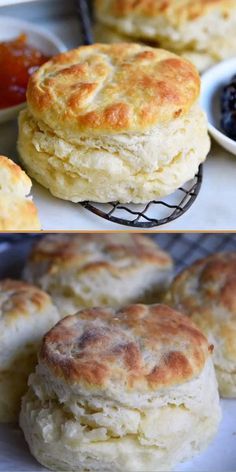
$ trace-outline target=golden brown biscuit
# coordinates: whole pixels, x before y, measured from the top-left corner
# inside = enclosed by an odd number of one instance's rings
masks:
[[[136,2],[129,0],[96,0],[95,5],[97,20],[107,28],[109,42],[112,28],[116,34],[126,35],[136,40],[151,42],[183,55],[193,61],[200,71],[221,60],[236,54],[236,0],[199,0],[195,1],[189,0],[140,0]]]
[[[38,242],[33,249],[25,269],[24,275],[27,280],[38,285],[51,295],[62,315],[70,314],[84,307],[113,305],[114,306],[121,306],[127,303],[142,301],[156,302],[161,291],[167,287],[172,272],[173,264],[171,257],[164,251],[160,249],[154,241],[143,235],[122,233],[124,234],[60,234],[48,235]]]
[[[20,407],[21,396],[25,393],[29,374],[34,370],[37,358],[36,354],[43,335],[59,320],[59,315],[49,296],[44,292],[33,286],[23,282],[15,280],[2,280],[0,283],[0,422],[8,422],[17,420]]]
[[[166,123],[189,112],[192,106],[199,97],[200,85],[200,79],[194,67],[187,62],[167,51],[148,48],[139,44],[124,44],[86,46],[61,54],[45,64],[31,77],[27,93],[27,102],[30,111],[35,118],[62,133],[64,138],[77,138],[78,133],[100,134],[110,132],[114,133],[129,132],[141,132],[148,130],[160,123]],[[176,74],[179,74],[176,82]]]
[[[18,146],[22,161],[30,175],[47,188],[56,196],[75,202],[89,200],[105,202],[118,200],[122,202],[145,202],[159,195],[166,195],[194,176],[200,163],[205,159],[210,147],[205,116],[199,107],[200,79],[196,69],[187,61],[169,52],[135,44],[123,44],[85,46],[58,56],[42,66],[31,78],[27,94],[28,108],[21,113],[19,124],[19,141]]]
[[[29,178],[19,166],[5,156],[0,156],[0,230],[4,231],[11,230],[40,230],[40,224],[37,209],[32,200],[28,195],[30,192],[31,186],[31,182]]]
[[[214,361],[219,384],[220,392],[223,396],[236,397],[236,288],[236,253],[223,253],[212,255],[195,263],[190,267],[182,272],[174,281],[171,286],[166,297],[165,301],[177,308],[192,318],[194,322],[198,325],[208,338],[215,345],[214,356]]]
[[[23,401],[20,423],[32,453],[42,464],[54,470],[80,471],[84,470],[129,471],[159,471],[168,470],[181,460],[187,459],[206,446],[216,431],[220,419],[219,399],[211,355],[212,348],[204,336],[188,318],[163,305],[131,305],[119,310],[108,308],[87,309],[64,319],[45,336],[39,356],[39,363],[29,382],[30,388]]]

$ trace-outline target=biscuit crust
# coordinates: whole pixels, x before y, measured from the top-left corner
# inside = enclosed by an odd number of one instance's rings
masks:
[[[0,322],[8,324],[13,323],[19,318],[27,318],[36,312],[38,317],[51,302],[49,295],[38,288],[34,286],[19,280],[8,279],[0,280],[0,316],[1,320]]]
[[[170,288],[164,301],[179,309],[193,320],[215,346],[214,355],[214,361],[218,378],[221,394],[225,396],[236,396],[235,370],[236,366],[236,253],[222,253],[212,255],[197,262],[177,276]]]
[[[59,319],[59,315],[56,308],[52,303],[50,296],[36,287],[21,281],[9,279],[0,281],[0,422],[8,422],[17,421],[20,408],[21,397],[26,392],[28,376],[33,371],[37,361],[37,351],[43,336]]]
[[[194,20],[205,15],[210,11],[215,9],[216,7],[221,9],[226,14],[235,8],[235,0],[197,0],[193,2],[192,0],[166,0],[139,0],[134,2],[133,0],[97,0],[95,1],[97,12],[101,14],[105,12],[115,17],[116,16],[121,17],[129,15],[139,15],[148,18],[154,18],[159,16],[166,17],[171,25],[181,25],[186,22]]]
[[[173,264],[171,257],[152,240],[145,236],[137,234],[84,234],[74,235],[59,234],[47,236],[37,243],[32,252],[25,269],[25,278],[29,281],[38,285],[45,290],[50,293],[63,315],[73,314],[80,308],[96,306],[122,306],[128,303],[144,301],[150,303],[158,300],[161,291],[165,290],[170,280]]]
[[[1,155],[0,158],[0,230],[36,230],[40,229],[40,225],[37,208],[29,196],[31,188],[31,180],[23,170],[15,163],[6,157]]]
[[[63,378],[69,384],[81,384],[88,389],[98,388],[103,391],[109,388],[110,383],[117,384],[126,391],[137,390],[141,393],[157,390],[186,382],[198,375],[203,368],[213,348],[208,343],[203,334],[185,317],[166,306],[160,305],[145,306],[146,305],[131,305],[120,310],[115,310],[111,308],[97,308],[81,311],[76,315],[66,318],[60,322],[45,336],[39,358],[42,363],[58,378]]]
[[[92,134],[129,132],[130,133],[148,130],[160,123],[166,123],[187,113],[198,98],[200,89],[200,80],[196,70],[189,62],[167,51],[152,48],[135,44],[122,43],[110,45],[98,44],[83,47],[61,54],[42,66],[30,79],[27,95],[28,106],[31,113],[36,119],[57,130],[63,130],[64,134],[69,133],[72,138],[79,132]]]

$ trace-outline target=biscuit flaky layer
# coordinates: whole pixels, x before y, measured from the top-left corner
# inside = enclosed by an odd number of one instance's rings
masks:
[[[0,230],[36,230],[40,229],[40,224],[37,209],[29,196],[31,188],[31,181],[24,171],[16,164],[5,156],[0,156]]]
[[[0,422],[17,421],[20,405],[20,401],[27,388],[27,382],[29,374],[33,371],[37,360],[36,354],[42,337],[59,319],[59,315],[48,294],[35,287],[24,282],[13,280],[4,280],[0,282]]]
[[[198,104],[194,104],[189,113],[175,118],[168,124],[163,123],[157,126],[149,132],[136,134],[123,133],[97,136],[78,134],[76,138],[72,134],[65,137],[66,131],[51,129],[42,122],[36,121],[28,111],[23,111],[20,117],[18,146],[22,161],[29,174],[52,192],[55,196],[75,202],[87,200],[101,202],[118,201],[126,203],[131,202],[137,203],[150,201],[157,197],[169,194],[194,176],[201,162],[205,160],[210,148],[210,142],[207,132],[207,121]]]
[[[206,339],[187,318],[165,306],[158,305],[150,307],[142,305],[131,305],[120,311],[99,308],[80,312],[74,316],[66,318],[53,328],[44,339],[36,372],[30,377],[29,390],[22,403],[20,423],[32,453],[44,465],[55,470],[135,472],[169,470],[178,462],[190,458],[206,446],[215,434],[220,420],[219,398],[209,347]]]
[[[180,274],[174,281],[167,294],[165,301],[192,318],[192,319],[205,334],[215,347],[213,356],[221,394],[224,396],[236,397],[236,377],[235,373],[236,369],[236,253],[224,253],[212,255],[197,262]]]
[[[213,64],[236,54],[236,0],[199,0],[195,1],[189,0],[178,1],[174,0],[166,1],[158,0],[133,2],[129,0],[96,0],[96,14],[100,24],[106,29],[98,28],[96,35],[97,40],[108,42],[124,41],[126,37],[138,41],[154,44],[177,53],[190,60],[195,64],[198,70],[202,71]]]
[[[61,234],[46,236],[35,245],[25,268],[25,278],[39,286],[51,294],[61,313],[65,315],[73,313],[83,307],[111,305],[112,306],[121,306],[125,304],[139,301],[158,300],[159,292],[166,288],[170,278],[173,266],[172,258],[152,240],[145,235],[127,234],[89,234],[83,235]]]
[[[61,54],[42,66],[30,79],[27,94],[27,101],[30,112],[37,121],[41,121],[57,132],[63,131],[65,139],[78,137],[78,132],[91,135],[143,132],[149,130],[161,123],[168,123],[177,117],[186,115],[199,96],[200,86],[200,79],[196,70],[193,65],[172,53],[167,51],[134,44],[123,43],[110,45],[98,44],[83,47]]]

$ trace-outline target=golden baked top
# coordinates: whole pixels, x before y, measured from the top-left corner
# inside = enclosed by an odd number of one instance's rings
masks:
[[[28,195],[31,189],[31,180],[21,168],[10,159],[4,156],[0,156],[0,231],[17,230],[39,230],[41,226],[39,221],[37,208],[34,203]]]
[[[126,273],[130,273],[137,268],[146,264],[162,269],[168,269],[172,267],[172,259],[165,251],[161,250],[157,244],[149,237],[139,234],[126,233],[116,234],[67,234],[66,233],[47,235],[36,243],[29,258],[27,269],[33,276],[39,277],[46,274],[53,276],[69,267],[77,269],[76,274],[78,275],[80,270],[89,273],[99,273],[100,270],[106,269],[116,276]]]
[[[35,118],[54,130],[62,132],[70,138],[80,133],[91,134],[132,132],[143,132],[152,128],[159,123],[171,121],[178,117],[188,113],[191,107],[199,97],[200,87],[200,80],[197,70],[187,61],[167,51],[139,45],[122,43],[109,45],[96,44],[91,46],[84,46],[57,56],[42,66],[30,79],[27,94],[28,107]]]
[[[50,296],[36,287],[27,283],[17,280],[5,279],[0,281],[0,324],[4,323],[4,325],[14,323],[19,318],[28,318],[35,314],[38,316],[41,312],[44,316],[46,308],[53,306],[51,300]]]
[[[16,197],[18,196],[23,197],[30,192],[31,186],[31,180],[23,170],[16,164],[10,159],[0,154],[0,188],[1,192],[8,193],[13,193]]]
[[[192,21],[200,17],[206,15],[210,10],[219,9],[226,15],[236,7],[236,0],[155,0],[139,0],[135,1],[131,0],[95,0],[95,5],[98,16],[102,19],[102,15],[107,15],[112,18],[132,17],[141,18],[145,21],[145,18],[153,18],[161,16],[167,19],[168,23],[173,26],[178,26],[188,21]]]
[[[127,306],[120,310],[116,310],[112,308],[97,308],[82,310],[75,315],[66,317],[53,328],[44,338],[39,358],[40,364],[44,365],[57,378],[65,380],[67,384],[80,385],[88,390],[97,389],[106,390],[112,384],[127,392],[137,391],[143,393],[184,383],[192,379],[200,373],[213,348],[208,343],[204,336],[189,319],[179,313],[164,305],[144,305],[139,304]]]
[[[195,263],[176,277],[166,297],[165,301],[193,318],[204,332],[215,333],[216,339],[221,339],[220,345],[228,359],[236,360],[236,252],[231,253],[221,253],[212,255]]]

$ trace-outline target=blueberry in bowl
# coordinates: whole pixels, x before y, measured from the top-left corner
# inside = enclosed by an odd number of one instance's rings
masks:
[[[236,140],[236,73],[227,85],[225,85],[222,91],[221,98],[221,126],[226,135],[231,139]]]

